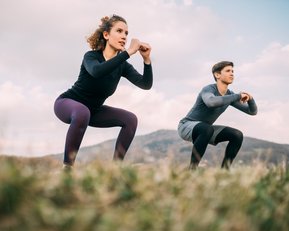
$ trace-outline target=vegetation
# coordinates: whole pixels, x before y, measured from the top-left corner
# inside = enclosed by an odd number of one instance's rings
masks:
[[[113,163],[109,161],[97,161],[88,165],[78,165],[70,172],[63,172],[59,162],[44,158],[34,159],[24,159],[1,156],[0,161],[0,230],[39,231],[114,231],[152,231],[156,230],[173,231],[207,230],[212,231],[250,231],[289,230],[289,171],[286,166],[281,165],[269,167],[260,163],[249,166],[234,166],[231,170],[227,171],[212,167],[202,167],[195,171],[191,172],[186,167],[165,161],[152,164]]]

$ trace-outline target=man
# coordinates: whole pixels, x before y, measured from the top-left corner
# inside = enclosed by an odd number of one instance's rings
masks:
[[[228,85],[232,83],[234,78],[234,69],[233,71],[234,63],[227,61],[223,61],[216,64],[212,67],[212,72],[216,83],[205,86],[200,92],[194,105],[185,118],[179,121],[178,132],[181,138],[185,140],[193,143],[190,167],[191,169],[195,169],[201,160],[209,143],[215,145],[221,142],[229,141],[225,151],[225,155],[221,167],[228,169],[236,156],[242,144],[243,138],[242,132],[234,128],[226,126],[214,125],[214,123],[217,119],[227,108],[230,105],[250,115],[257,115],[257,107],[253,98],[249,93],[243,92],[236,94],[228,89]]]

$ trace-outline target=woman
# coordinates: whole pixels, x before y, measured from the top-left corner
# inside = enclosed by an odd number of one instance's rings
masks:
[[[149,44],[141,42],[137,39],[132,39],[127,50],[125,48],[128,32],[128,27],[125,19],[114,14],[112,17],[105,17],[101,19],[101,23],[98,28],[87,40],[92,50],[85,53],[81,66],[79,77],[72,87],[58,97],[55,102],[54,109],[56,116],[65,123],[70,124],[66,138],[64,154],[64,168],[71,168],[73,165],[87,126],[98,127],[102,128],[119,126],[121,129],[117,139],[113,159],[116,160],[123,160],[128,149],[134,137],[137,125],[137,117],[131,112],[121,109],[103,105],[106,99],[114,93],[121,77],[127,78],[130,82],[139,87],[146,90],[152,87],[153,78],[151,62],[150,56],[151,48]],[[143,74],[138,73],[132,65],[126,61],[138,51],[142,57],[144,62]]]

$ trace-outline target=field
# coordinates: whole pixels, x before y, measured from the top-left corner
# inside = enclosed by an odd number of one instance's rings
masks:
[[[50,159],[29,159],[6,157],[0,156],[0,230],[39,231],[114,231],[152,231],[156,230],[171,231],[189,231],[193,230],[202,231],[250,231],[289,230],[289,171],[285,163],[269,167],[261,163],[253,163],[249,166],[236,165],[229,171],[211,167],[201,167],[195,171],[189,171],[186,166],[177,165],[167,160],[152,164],[139,165],[126,163],[114,163],[110,161],[97,161],[87,165],[77,165],[73,171],[69,172],[62,171],[61,164]]]

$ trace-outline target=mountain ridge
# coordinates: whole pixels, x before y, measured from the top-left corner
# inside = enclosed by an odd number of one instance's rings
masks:
[[[162,129],[147,134],[135,136],[135,137],[125,157],[125,161],[136,163],[148,163],[157,161],[168,158],[172,159],[175,163],[189,163],[192,147],[192,143],[182,140],[178,135],[177,131]],[[250,137],[244,137],[243,144],[236,158],[235,162],[238,161],[239,163],[250,164],[257,160],[264,161],[269,164],[276,164],[284,161],[288,162],[289,158],[289,144],[282,144]],[[116,139],[111,139],[95,145],[87,146],[80,149],[75,162],[88,163],[96,159],[105,160],[111,160],[113,153]],[[223,142],[215,146],[209,144],[202,161],[205,162],[209,165],[218,165],[222,160],[227,142]],[[59,160],[63,160],[63,154],[53,154],[49,156]]]

